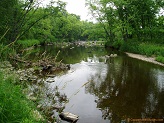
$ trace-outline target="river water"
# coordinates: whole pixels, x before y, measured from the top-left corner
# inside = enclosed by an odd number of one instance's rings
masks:
[[[61,48],[47,47],[46,49],[49,54],[54,56],[59,49],[61,51],[58,57],[57,56],[58,61],[63,60],[64,63],[71,64],[71,69],[65,73],[64,73],[53,78],[56,82],[51,83],[50,86],[52,88],[58,87],[61,93],[65,94],[69,100],[65,105],[64,112],[70,112],[79,116],[79,119],[77,123],[120,123],[129,118],[164,118],[164,67],[150,63],[131,58],[122,53],[109,50],[106,50],[102,47],[84,47],[73,47]],[[117,57],[107,58],[104,56],[112,53],[116,53],[119,55]],[[65,123],[65,121],[62,122]]]

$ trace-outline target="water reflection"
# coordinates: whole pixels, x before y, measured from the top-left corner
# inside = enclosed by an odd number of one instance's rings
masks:
[[[164,71],[153,67],[151,64],[123,56],[121,57],[115,58],[112,63],[108,64],[108,67],[106,75],[105,80],[99,79],[102,77],[100,77],[96,74],[92,77],[92,81],[86,87],[86,91],[87,91],[97,97],[96,104],[97,102],[97,108],[99,108],[102,112],[103,117],[104,119],[108,119],[112,121],[112,123],[117,123],[121,121],[122,119],[133,118],[162,118],[164,115],[164,106],[162,103],[164,98],[163,97],[163,93],[158,86],[158,84],[164,82]]]
[[[125,119],[130,118],[162,118],[164,115],[164,68],[160,67],[160,66],[134,59],[122,54],[115,58],[106,58],[103,56],[108,55],[113,52],[99,47],[92,47],[88,48],[82,47],[75,47],[71,50],[70,47],[63,49],[60,48],[53,50],[53,46],[52,49],[47,47],[48,51],[47,52],[53,56],[60,50],[62,50],[58,57],[59,62],[62,59],[64,63],[71,64],[71,70],[67,72],[67,74],[55,77],[55,82],[50,84],[51,87],[54,87],[58,86],[61,92],[65,93],[69,99],[69,102],[65,104],[65,110],[75,114],[79,115],[80,119],[77,123],[118,123]]]
[[[58,61],[61,61],[67,64],[71,64],[80,63],[82,61],[87,61],[88,56],[89,57],[92,58],[94,54],[95,55],[97,56],[103,56],[108,53],[107,52],[107,51],[103,49],[105,48],[99,47],[91,47],[87,48],[83,46],[76,47],[72,46],[66,47],[64,48],[52,46],[44,46],[46,47],[41,47],[35,48],[30,56],[30,58],[37,59],[36,55],[37,53],[41,54],[45,54],[45,52],[47,57],[47,55],[55,58],[57,53],[58,53],[59,50],[60,52],[57,58]]]

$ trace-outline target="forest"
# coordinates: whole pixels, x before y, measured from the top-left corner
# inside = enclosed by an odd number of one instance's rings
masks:
[[[44,7],[40,5],[39,1],[34,2],[30,1],[12,0],[8,0],[8,2],[6,1],[1,1],[1,8],[0,6],[1,12],[1,16],[0,25],[1,33],[0,31],[1,38],[1,42],[5,43],[3,44],[8,44],[12,42],[16,42],[17,44],[21,43],[23,44],[28,42],[29,43],[38,43],[42,44],[50,42],[71,42],[79,40],[97,40],[98,38],[100,41],[102,36],[103,38],[103,31],[100,26],[100,24],[94,24],[93,22],[85,21],[81,21],[79,15],[72,14],[68,13],[66,9],[65,10],[66,5],[67,4],[61,1],[56,2],[52,2],[48,5]]]
[[[86,0],[86,5],[88,6],[93,17],[97,19],[97,20],[102,26],[105,32],[104,35],[107,42],[107,46],[113,46],[118,49],[129,52],[145,55],[150,56],[154,55],[156,56],[156,60],[164,63],[164,44],[164,14],[163,10],[164,6],[164,1],[162,0],[145,0],[147,1],[141,0]]]
[[[150,56],[154,54],[160,57],[163,62],[162,56],[164,55],[160,46],[164,44],[164,16],[163,11],[164,1],[160,0],[146,0],[148,1],[138,0],[133,1],[131,0],[86,0],[86,5],[90,11],[90,13],[97,22],[87,21],[89,20],[83,21],[81,20],[79,15],[72,14],[67,12],[66,7],[66,3],[59,1],[52,1],[47,5],[42,6],[41,1],[25,0],[8,0],[6,1],[1,1],[0,8],[0,14],[2,18],[0,20],[0,43],[1,51],[5,45],[15,45],[16,47],[21,46],[26,47],[41,44],[64,42],[87,41],[107,41],[106,46],[112,46],[123,51],[127,50],[127,51],[146,55]],[[137,47],[131,47],[133,43]],[[144,48],[147,51],[143,51]],[[3,50],[1,53],[6,51]],[[154,47],[150,49],[150,47]]]
[[[10,60],[10,56],[17,56],[21,54],[20,52],[27,48],[34,46],[45,46],[49,44],[66,43],[73,43],[77,41],[106,41],[104,48],[111,48],[123,52],[127,52],[145,55],[149,57],[154,57],[158,62],[164,63],[164,0],[86,0],[86,6],[89,10],[89,14],[97,21],[87,20],[81,20],[80,15],[69,13],[66,9],[67,4],[61,0],[52,0],[48,5],[43,5],[41,0],[1,0],[0,5],[0,62],[4,62],[6,60]],[[0,66],[0,122],[10,122],[12,121],[25,123],[26,122],[41,122],[36,120],[35,116],[31,114],[31,111],[35,106],[30,103],[21,92],[22,91],[22,87],[16,84],[18,81],[13,73],[7,77],[6,74]],[[21,114],[21,110],[26,110]],[[11,70],[7,70],[8,74]],[[16,115],[12,115],[14,111]]]

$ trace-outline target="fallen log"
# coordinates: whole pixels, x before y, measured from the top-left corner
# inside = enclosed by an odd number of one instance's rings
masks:
[[[78,121],[78,117],[80,117],[76,115],[68,112],[63,112],[59,114],[59,117],[63,120],[70,122],[75,123]]]

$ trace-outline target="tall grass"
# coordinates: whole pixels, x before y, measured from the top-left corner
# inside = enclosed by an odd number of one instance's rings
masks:
[[[162,45],[154,44],[150,43],[146,43],[142,42],[144,43],[134,42],[123,42],[125,43],[121,46],[121,50],[124,51],[129,52],[136,53],[149,56],[154,56],[152,55],[159,56],[163,56],[164,58],[164,46]]]
[[[157,56],[156,59],[156,61],[163,63],[164,63],[164,57],[160,56]]]
[[[150,56],[154,55],[159,56],[157,55],[164,56],[164,46],[156,44],[142,43],[140,44],[139,45],[139,53],[143,54],[144,55]]]
[[[31,104],[22,93],[21,91],[21,87],[13,84],[12,85],[13,81],[17,81],[16,80],[13,76],[5,78],[4,79],[4,75],[0,70],[0,123],[36,123],[41,121],[36,121],[38,120],[34,118],[33,110],[33,106]]]
[[[164,63],[164,45],[160,44],[147,43],[143,42],[142,43],[134,41],[130,41],[128,42],[124,42],[122,46],[121,47],[121,51],[134,53],[141,54],[143,55],[156,57],[156,60],[162,63]]]
[[[17,43],[19,45],[23,47],[21,48],[25,48],[29,47],[40,44],[41,43],[37,40],[33,39],[31,40],[18,40]]]

